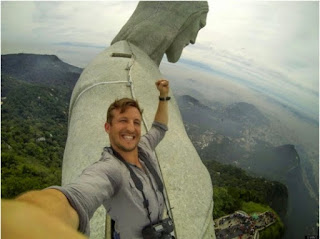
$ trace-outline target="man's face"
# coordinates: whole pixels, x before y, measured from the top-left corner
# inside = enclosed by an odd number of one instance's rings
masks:
[[[141,115],[138,109],[134,107],[129,107],[122,113],[120,113],[120,109],[116,109],[112,112],[114,117],[113,118],[111,124],[107,123],[105,125],[105,129],[109,136],[110,141],[111,145],[116,151],[125,152],[130,152],[136,149],[141,137]]]
[[[194,44],[196,40],[199,30],[205,26],[206,24],[207,13],[203,14],[192,22],[191,22],[187,28],[186,28],[181,32],[180,32],[166,52],[167,57],[169,62],[174,63],[178,61],[181,56],[183,50],[185,46],[187,46],[189,43]]]

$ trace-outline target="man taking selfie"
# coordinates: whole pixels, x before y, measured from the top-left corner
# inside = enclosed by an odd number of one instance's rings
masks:
[[[110,147],[105,147],[100,160],[85,169],[75,181],[62,187],[58,186],[53,186],[43,190],[28,192],[20,196],[12,202],[5,201],[6,208],[4,213],[14,221],[16,216],[20,220],[24,212],[31,215],[23,228],[26,234],[17,227],[11,229],[10,220],[4,225],[3,236],[22,235],[26,238],[28,233],[34,238],[41,238],[41,230],[46,233],[46,238],[55,237],[67,238],[67,235],[73,235],[73,238],[82,238],[80,234],[76,237],[76,232],[69,229],[71,227],[86,235],[90,234],[90,220],[97,208],[102,205],[106,208],[107,212],[115,222],[115,229],[114,238],[128,239],[135,238],[171,238],[170,233],[174,229],[170,219],[162,221],[165,204],[162,181],[154,149],[163,138],[167,129],[168,119],[169,81],[162,79],[156,82],[156,86],[159,92],[159,102],[152,127],[145,135],[141,136],[142,112],[137,101],[127,98],[117,100],[110,105],[107,114],[107,120],[105,124],[105,130],[109,135]],[[49,221],[53,219],[57,226],[46,225],[45,221]],[[32,226],[28,228],[27,224],[31,224],[37,223],[38,227]],[[166,234],[170,237],[160,237]],[[13,209],[19,207],[19,211]],[[40,230],[36,228],[43,226]],[[31,207],[26,208],[27,204]],[[171,228],[166,231],[167,227]],[[34,232],[31,230],[39,230]]]

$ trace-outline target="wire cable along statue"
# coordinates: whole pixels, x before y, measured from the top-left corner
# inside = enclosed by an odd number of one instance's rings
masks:
[[[140,2],[130,18],[113,40],[110,46],[102,52],[85,68],[74,89],[70,106],[68,137],[64,156],[62,185],[66,185],[75,181],[83,169],[87,167],[99,159],[103,148],[110,143],[103,129],[107,107],[116,99],[127,97],[138,101],[140,106],[143,110],[142,119],[142,135],[150,131],[158,101],[159,91],[153,86],[157,80],[163,78],[159,70],[160,63],[165,53],[170,62],[174,63],[178,61],[185,46],[195,43],[198,31],[205,26],[208,9],[208,2]],[[179,239],[210,238],[215,238],[212,217],[213,202],[212,197],[212,184],[208,173],[186,133],[177,104],[172,94],[170,94],[171,99],[167,101],[170,119],[168,125],[168,131],[165,137],[155,149],[159,173],[163,181],[165,199],[164,212],[167,204],[168,208],[167,214],[173,219],[175,237]],[[105,231],[105,209],[101,206],[95,213],[91,221],[90,238],[103,238]],[[116,215],[112,215],[115,222],[115,230],[120,232],[120,238],[127,238],[125,232],[121,232],[125,226]],[[126,219],[126,224],[136,220],[136,215],[130,215],[133,211],[123,209]],[[111,215],[115,208],[106,206],[107,212]],[[136,193],[142,199],[141,194],[131,181]],[[110,236],[110,227],[108,222],[106,236]],[[89,226],[86,221],[87,233]],[[143,207],[142,212],[146,214]]]

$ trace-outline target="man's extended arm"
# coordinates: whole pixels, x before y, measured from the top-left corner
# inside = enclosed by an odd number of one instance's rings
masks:
[[[159,99],[158,108],[155,117],[155,121],[156,121],[165,125],[168,125],[168,101],[160,101]],[[157,89],[158,89],[160,93],[160,97],[164,98],[168,97],[169,89],[169,81],[168,81],[164,79],[161,79],[156,82]]]
[[[1,210],[2,221],[1,226],[2,230],[1,234],[3,238],[28,238],[32,239],[43,238],[71,238],[82,239],[87,238],[77,231],[79,220],[77,213],[70,205],[64,194],[57,190],[51,189],[46,189],[39,191],[31,191],[23,194],[14,200],[2,200]]]
[[[7,236],[2,238],[30,238],[34,239],[43,238],[86,238],[76,231],[78,230],[88,235],[90,230],[89,225],[89,221],[96,210],[105,200],[111,197],[119,188],[122,180],[121,173],[116,161],[109,160],[110,154],[104,153],[101,159],[85,169],[74,182],[68,184],[63,187],[55,186],[39,191],[31,191],[23,194],[14,200],[2,200],[2,234]],[[16,236],[14,235],[29,235],[27,236]],[[47,237],[45,234],[51,234]]]

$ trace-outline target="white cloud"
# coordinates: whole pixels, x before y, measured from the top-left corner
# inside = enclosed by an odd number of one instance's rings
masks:
[[[55,42],[82,42],[96,44],[103,44],[107,46],[115,35],[121,28],[130,16],[138,3],[133,1],[125,2],[111,2],[97,1],[95,2],[7,2],[2,5],[2,28],[2,32],[5,40],[24,36],[25,40],[50,43]]]
[[[34,2],[28,2],[23,4],[23,8],[20,2],[1,2],[1,28],[2,38],[13,39],[17,38],[22,39],[22,37],[30,37],[30,35],[34,26],[33,24],[32,15],[35,10]]]

